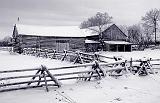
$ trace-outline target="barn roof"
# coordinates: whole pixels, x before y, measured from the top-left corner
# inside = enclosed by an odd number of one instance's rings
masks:
[[[85,40],[85,43],[94,44],[99,44],[100,42],[92,40],[87,40],[89,39]]]
[[[105,43],[110,44],[133,44],[125,41],[124,41],[104,41]]]
[[[16,25],[18,32],[18,34],[25,35],[30,35],[45,36],[50,36],[65,37],[85,37],[92,34],[92,32],[85,29],[81,29],[77,26],[47,26],[31,25],[25,25],[20,24]]]
[[[77,26],[48,26],[32,25],[26,25],[18,24],[16,25],[18,32],[18,34],[25,35],[29,35],[44,36],[49,36],[64,37],[83,37],[90,36],[99,35],[98,33],[92,30],[86,29],[81,29]],[[104,28],[102,28],[102,32],[103,31],[109,28],[113,25],[115,25],[116,24],[112,24],[112,25],[104,26]],[[98,30],[98,28],[96,27],[89,27],[92,29]]]

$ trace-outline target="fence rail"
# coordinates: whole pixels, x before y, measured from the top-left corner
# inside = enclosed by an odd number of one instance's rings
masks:
[[[0,50],[3,51],[12,51],[13,49],[13,47],[0,47]]]
[[[94,53],[86,53],[78,51],[65,51],[67,50],[61,51],[57,51],[52,49],[48,49],[32,48],[23,48],[22,52],[23,50],[22,54],[29,55],[37,56],[38,57],[42,57],[54,59],[59,59],[63,61],[68,59],[70,61],[76,63],[88,63],[94,61],[96,59],[102,62],[106,62],[102,60],[99,58],[111,59],[115,59],[115,57],[109,57]],[[79,60],[76,60],[77,59]]]
[[[19,70],[19,69],[12,70],[8,70],[0,71],[0,74],[5,74],[9,73],[14,75],[13,76],[3,77],[0,78],[0,92],[10,91],[15,90],[41,87],[45,86],[47,91],[49,91],[48,86],[52,86],[61,87],[61,85],[60,81],[66,80],[77,79],[82,79],[86,81],[89,81],[94,78],[99,78],[99,79],[106,75],[108,72],[110,76],[114,75],[115,72],[119,77],[124,70],[126,73],[131,72],[131,73],[140,75],[144,72],[147,76],[150,73],[154,73],[154,69],[160,69],[157,67],[152,67],[155,66],[159,66],[160,64],[156,62],[151,64],[152,61],[160,61],[160,59],[153,59],[149,58],[149,59],[144,58],[146,59],[133,60],[132,57],[129,61],[125,60],[120,60],[116,57],[109,57],[98,54],[94,54],[88,53],[78,52],[68,51],[58,52],[55,50],[40,49],[30,48],[24,48],[23,52],[22,53],[26,55],[33,55],[33,56],[49,58],[54,59],[59,59],[62,61],[66,60],[65,59],[73,57],[74,59],[73,58],[74,65],[61,67],[52,68],[48,68],[42,65],[42,66],[38,68],[24,69]],[[61,73],[56,71],[62,70],[64,70],[82,68],[82,70],[81,71],[63,72]],[[116,60],[112,63],[107,63],[107,62],[100,59],[101,58]],[[17,73],[23,73],[25,74],[25,72],[36,72],[35,74],[22,75],[17,75]],[[83,68],[87,68],[85,67],[89,67],[92,69],[88,70],[83,70]],[[58,72],[54,74],[53,75],[51,71],[55,71]],[[134,64],[138,62],[138,66]],[[47,84],[51,82],[53,83],[51,84]],[[4,81],[10,81],[8,82],[4,83],[6,82]],[[22,80],[26,79],[25,80],[25,81]],[[9,49],[4,49],[7,50]]]
[[[103,63],[95,61],[94,63],[80,64],[78,64],[70,66],[60,67],[52,68],[48,68],[44,66],[42,66],[38,68],[27,69],[17,70],[12,70],[0,71],[1,74],[12,73],[19,73],[24,72],[32,71],[37,72],[33,75],[17,75],[19,76],[13,75],[15,76],[1,77],[0,80],[1,84],[0,85],[0,92],[2,92],[16,90],[31,88],[34,88],[41,87],[45,86],[47,91],[49,91],[48,86],[52,86],[61,87],[61,85],[60,81],[66,80],[77,79],[81,79],[89,81],[93,78],[101,78],[101,77],[106,75],[106,73],[111,73],[108,75],[112,76],[113,75],[112,73],[114,72],[119,73],[119,70],[120,71],[131,72],[132,74],[135,68],[136,67],[137,71],[136,74],[140,75],[141,71],[146,71],[146,73],[147,74],[151,72],[153,72],[154,74],[154,69],[160,69],[158,68],[154,68],[150,65],[160,65],[160,64],[150,64],[151,61],[160,61],[160,59],[156,59],[138,60],[132,60],[132,59],[129,61],[116,61],[112,63]],[[59,73],[52,74],[51,71],[55,71],[67,69],[72,69],[81,68],[79,67],[83,67],[82,70],[83,71],[76,71]],[[83,70],[84,67],[91,67],[91,70]],[[139,62],[139,66],[138,66],[134,66],[134,62]],[[28,79],[24,81],[12,81],[13,80],[19,80],[22,79]],[[3,81],[11,81],[13,82],[11,82],[3,83]],[[128,66],[125,64],[129,63],[130,65]],[[149,69],[151,71],[149,72],[147,72]],[[52,84],[49,84],[49,82],[52,82]],[[104,67],[103,69],[101,68]],[[117,75],[120,76],[119,74]]]

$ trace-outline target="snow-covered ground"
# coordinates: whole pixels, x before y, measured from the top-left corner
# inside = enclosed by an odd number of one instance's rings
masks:
[[[150,74],[149,76],[145,76],[141,77],[134,75],[130,74],[126,74],[120,77],[116,78],[108,76],[107,76],[101,80],[93,81],[78,81],[70,82],[66,84],[63,84],[61,88],[51,87],[49,87],[50,92],[45,92],[45,87],[33,89],[21,90],[2,93],[0,93],[0,103],[159,103],[160,101],[160,73],[155,73],[157,74]],[[0,51],[0,65],[1,69],[0,70],[21,69],[40,67],[40,65],[44,65],[48,67],[49,68],[54,67],[72,65],[71,63],[58,61],[59,60],[54,60],[41,58],[37,58],[32,56],[18,55],[11,55],[7,52],[3,51]],[[139,59],[143,57],[156,58],[160,58],[160,50],[147,50],[145,51],[141,51],[125,52],[127,53],[121,52],[104,52],[101,54],[108,56],[121,56],[127,59],[131,58],[135,59]]]
[[[160,59],[160,49],[150,50],[152,49],[147,49],[144,51],[139,51],[125,52],[101,52],[100,54],[111,57],[116,56],[120,57],[124,57],[125,59],[130,60],[130,58],[135,59],[142,59],[143,57],[156,59]]]
[[[5,51],[0,51],[0,64],[1,68],[0,70],[5,70],[18,69],[22,69],[40,67],[42,65],[44,65],[48,67],[48,68],[57,67],[65,65],[65,66],[67,65],[71,65],[71,63],[67,62],[63,62],[52,59],[53,60],[49,59],[37,58],[38,57],[24,55],[10,54],[9,52]]]

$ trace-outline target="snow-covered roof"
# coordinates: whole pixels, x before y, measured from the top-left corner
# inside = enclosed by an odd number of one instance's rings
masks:
[[[97,41],[89,40],[85,40],[85,43],[100,43]]]
[[[88,29],[84,29],[86,33],[87,34],[89,34],[85,36],[92,36],[99,35],[98,31],[99,33],[99,29],[98,26],[94,26],[92,27],[88,27]],[[102,32],[114,24],[108,24],[106,25],[105,25],[101,28],[102,30]]]
[[[32,25],[28,25],[18,24],[16,25],[18,32],[18,34],[25,35],[30,35],[45,36],[49,36],[64,37],[84,37],[88,36],[99,35],[97,31],[96,33],[96,29],[98,32],[98,27],[90,27],[90,29],[81,29],[77,26],[48,26]],[[107,25],[102,28],[102,31],[106,30],[108,28],[113,25],[113,24],[111,25]],[[94,29],[95,31],[92,30]]]
[[[77,26],[47,26],[31,25],[25,25],[20,24],[16,25],[16,26],[19,34],[24,35],[30,35],[45,36],[50,36],[65,37],[85,37],[93,34],[92,33],[90,30],[82,29],[81,29]]]
[[[104,41],[105,43],[110,44],[133,44],[125,41],[124,41]]]

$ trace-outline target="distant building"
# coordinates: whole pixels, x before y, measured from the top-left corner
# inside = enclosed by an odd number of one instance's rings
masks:
[[[125,41],[127,41],[127,36],[114,24],[108,27],[108,28],[103,30],[102,35],[102,39],[104,42],[104,51],[118,51],[123,52],[128,51],[126,52],[131,51],[132,51],[132,47],[131,43]],[[91,50],[91,52],[94,48],[94,51],[96,51],[100,48],[98,47],[97,46],[97,42],[94,41],[99,41],[100,37],[100,36],[98,33],[97,35],[93,35],[85,37],[89,40],[90,40],[90,42],[88,43],[86,43],[87,50],[89,50],[90,52],[89,48],[92,48]],[[92,42],[92,46],[91,45],[91,40]],[[99,43],[100,45],[100,42]]]
[[[85,35],[83,35],[82,31],[76,26],[64,26],[46,27],[40,26],[22,25],[16,25],[16,28],[18,32],[18,37],[20,44],[19,44],[21,48],[36,48],[51,49],[58,50],[56,51],[70,50],[74,51],[79,50],[84,51],[85,49]]]
[[[15,25],[14,28],[13,34],[13,38],[16,38],[16,41],[18,41],[17,45],[21,48],[38,48],[53,49],[58,51],[69,50],[74,51],[78,50],[90,52],[95,52],[99,50],[100,49],[99,34],[93,33],[92,31],[84,29],[81,29],[77,26],[56,26],[52,27],[46,26],[42,26],[22,25]],[[127,42],[126,43],[127,36],[114,24],[113,24],[102,32],[102,37],[105,44],[104,50],[107,51],[131,51],[131,44]]]

